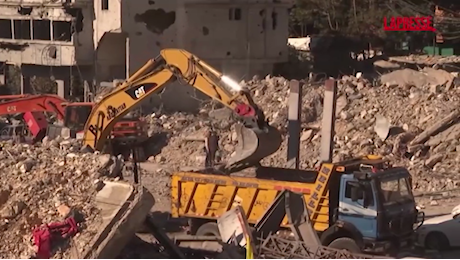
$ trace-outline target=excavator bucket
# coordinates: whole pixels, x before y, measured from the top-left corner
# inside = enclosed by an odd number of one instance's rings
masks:
[[[269,126],[268,131],[260,132],[245,127],[241,124],[236,124],[236,131],[238,143],[234,155],[229,160],[226,165],[226,169],[232,172],[257,165],[262,159],[272,154],[278,150],[282,142],[281,133],[276,128]]]

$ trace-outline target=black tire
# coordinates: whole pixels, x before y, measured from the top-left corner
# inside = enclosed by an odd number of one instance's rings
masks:
[[[439,232],[430,232],[425,239],[425,248],[428,249],[442,251],[440,250],[445,250],[450,248],[450,244],[448,239],[447,238],[443,233]]]
[[[219,237],[220,239],[220,234],[217,223],[213,222],[207,222],[199,227],[196,233],[197,236],[210,236]]]
[[[361,250],[357,243],[352,239],[347,237],[342,237],[334,240],[328,245],[329,247],[337,249],[341,249],[346,250],[352,253],[361,253]]]

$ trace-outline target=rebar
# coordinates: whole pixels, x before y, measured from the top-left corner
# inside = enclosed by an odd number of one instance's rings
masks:
[[[272,234],[260,243],[259,252],[258,257],[264,259],[384,259],[386,257],[363,254],[357,254],[344,250],[336,249],[324,246],[311,246],[299,241],[288,240]]]

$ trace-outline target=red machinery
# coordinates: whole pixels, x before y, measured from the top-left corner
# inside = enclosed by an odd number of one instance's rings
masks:
[[[28,129],[34,138],[34,141],[39,140],[41,140],[46,134],[46,130],[48,126],[47,118],[46,118],[45,114],[41,112],[34,111],[32,112],[28,112],[24,113],[23,118],[26,124]]]
[[[61,105],[67,103],[67,101],[59,96],[55,95],[43,94],[45,95],[20,95],[4,96],[0,96],[0,100],[10,99],[7,101],[0,103],[0,115],[5,115],[10,114],[32,112],[54,112],[59,120],[65,120],[65,108]],[[88,104],[92,107],[92,103],[82,103],[84,104]]]
[[[4,115],[22,113],[24,120],[28,126],[29,130],[34,137],[34,140],[41,140],[46,134],[48,126],[48,122],[43,112],[51,112],[55,114],[57,118],[64,123],[64,126],[77,132],[81,131],[84,127],[94,104],[81,102],[71,103],[56,95],[42,94],[44,95],[20,95],[0,96],[0,100],[10,100],[0,103],[0,115]],[[136,118],[124,120],[116,124],[112,133],[113,138],[120,139],[127,137],[138,136],[146,136],[145,123]]]

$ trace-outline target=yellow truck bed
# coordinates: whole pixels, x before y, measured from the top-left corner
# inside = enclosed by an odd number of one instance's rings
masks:
[[[285,189],[304,194],[306,203],[308,202],[313,191],[318,186],[314,183],[319,172],[311,171],[276,168],[259,168],[257,171],[257,178],[243,177],[238,177],[214,174],[208,174],[189,172],[179,172],[172,175],[171,203],[173,217],[185,217],[207,219],[215,219],[236,205],[241,205],[245,212],[250,223],[255,224],[263,215],[278,194]],[[325,196],[320,199],[320,209],[312,220],[314,226],[317,231],[323,231],[329,227],[329,203],[328,196]],[[287,225],[287,217],[283,221],[283,225]]]

